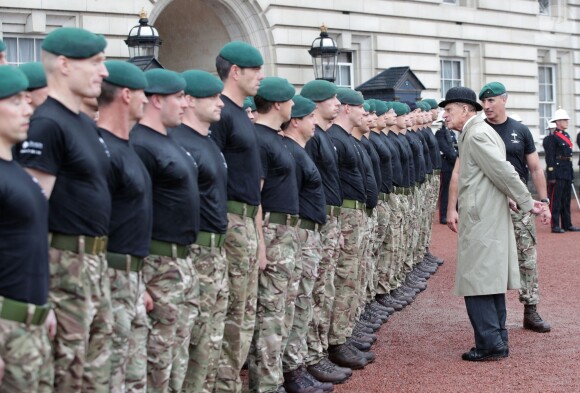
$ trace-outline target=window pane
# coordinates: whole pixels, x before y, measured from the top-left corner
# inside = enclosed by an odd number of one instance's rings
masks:
[[[452,62],[453,68],[453,79],[461,79],[460,77],[461,73],[460,68],[460,62],[458,61],[454,61]]]
[[[442,69],[442,75],[444,79],[448,79],[451,78],[451,66],[450,62],[446,61],[442,61],[442,65],[441,63]]]
[[[41,54],[42,50],[42,48],[41,47],[44,40],[42,39],[35,39],[35,56],[34,61],[40,62],[42,58]]]
[[[17,38],[9,38],[5,37],[4,41],[6,45],[6,54],[7,62],[10,63],[17,63],[18,61],[17,40]]]
[[[545,67],[539,67],[538,74],[539,78],[539,82],[540,84],[544,84],[545,82]]]
[[[341,85],[345,86],[349,86],[351,85],[350,76],[350,67],[348,66],[341,66],[339,69],[340,73],[340,77]]]
[[[21,38],[18,40],[19,52],[19,62],[24,63],[34,61],[34,39],[28,38]]]
[[[545,69],[545,82],[548,84],[553,84],[553,68],[551,67],[544,67]]]

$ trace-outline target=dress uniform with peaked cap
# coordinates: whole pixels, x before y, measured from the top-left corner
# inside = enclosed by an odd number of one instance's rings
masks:
[[[50,302],[54,306],[58,325],[54,347],[55,355],[55,390],[62,392],[76,392],[87,387],[96,391],[109,391],[112,314],[106,256],[106,238],[109,228],[111,204],[107,181],[110,165],[109,152],[92,119],[52,97],[48,97],[44,103],[37,108],[31,120],[28,138],[22,145],[18,155],[23,166],[56,178],[49,200],[50,210],[49,216],[51,281]],[[103,61],[98,57],[108,44],[103,37],[80,28],[60,28],[47,35],[42,44],[42,50],[56,56],[63,56],[75,61]],[[103,64],[95,68],[91,77],[107,75]],[[62,84],[54,89],[69,89]],[[57,78],[68,78],[59,74]]]

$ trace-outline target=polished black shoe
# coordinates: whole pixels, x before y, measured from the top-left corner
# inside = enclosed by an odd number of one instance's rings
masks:
[[[364,368],[368,363],[364,356],[357,355],[352,351],[352,347],[346,344],[339,345],[330,345],[328,349],[329,359],[334,363],[338,365],[343,367],[347,367],[354,370]],[[363,352],[357,351],[361,353]]]
[[[565,233],[565,230],[561,228],[556,226],[557,227],[552,227],[551,232],[554,233]]]
[[[574,232],[580,232],[580,228],[573,226],[569,226],[571,227],[566,228],[567,231]]]
[[[444,218],[442,219],[440,219],[440,224],[445,225],[447,224],[447,220]]]
[[[490,350],[476,349],[472,348],[471,350],[467,352],[462,355],[462,360],[469,361],[478,361],[499,360],[505,358],[509,356],[509,348],[506,344],[502,344]]]
[[[336,365],[326,358],[323,358],[319,363],[307,367],[307,371],[315,378],[319,381],[331,383],[336,384],[340,384],[346,381],[352,374],[352,370],[349,368],[343,368]],[[349,373],[344,372],[343,370],[348,370]]]

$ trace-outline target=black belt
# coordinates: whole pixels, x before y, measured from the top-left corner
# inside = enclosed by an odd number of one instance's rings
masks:
[[[137,272],[141,271],[144,263],[144,259],[143,258],[127,254],[120,254],[111,252],[107,252],[107,259],[108,267],[113,268],[117,270]]]
[[[188,250],[186,246],[168,242],[155,240],[153,239],[151,242],[150,250],[150,254],[155,255],[163,256],[182,259],[186,258]]]
[[[266,219],[268,223],[283,225],[289,226],[293,227],[298,225],[300,219],[298,216],[284,213],[276,212],[266,212],[263,217],[266,222]]]

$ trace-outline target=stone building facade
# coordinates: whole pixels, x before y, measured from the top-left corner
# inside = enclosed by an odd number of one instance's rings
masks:
[[[410,66],[426,88],[421,97],[440,99],[449,87],[460,84],[479,90],[482,85],[493,80],[503,81],[509,92],[508,111],[519,115],[533,131],[539,142],[544,132],[545,121],[558,106],[567,109],[571,117],[570,132],[575,139],[575,128],[580,122],[580,0],[187,0],[0,0],[0,33],[7,44],[9,60],[14,63],[39,59],[41,39],[58,26],[79,26],[105,35],[109,42],[106,53],[110,58],[127,58],[128,50],[123,41],[138,19],[141,9],[148,11],[150,23],[158,29],[163,41],[158,60],[166,67],[179,71],[193,67],[214,71],[215,56],[222,45],[231,40],[245,40],[259,48],[265,57],[265,74],[282,76],[299,87],[313,78],[312,61],[307,51],[319,32],[319,26],[325,23],[340,49],[338,84],[355,87],[389,67]]]

